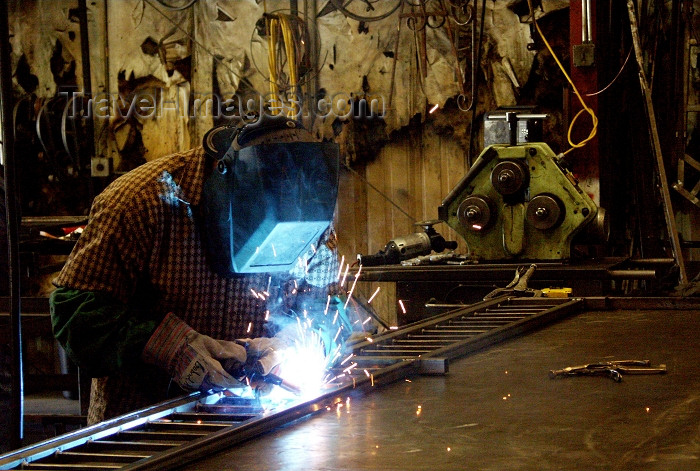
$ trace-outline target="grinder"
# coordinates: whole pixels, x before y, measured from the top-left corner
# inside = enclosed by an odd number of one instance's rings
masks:
[[[365,266],[372,266],[392,264],[397,264],[404,260],[406,260],[423,255],[429,254],[433,251],[438,252],[442,252],[446,249],[453,250],[457,248],[457,241],[447,241],[432,227],[442,221],[438,220],[422,221],[415,224],[423,227],[424,232],[418,232],[393,239],[387,243],[384,249],[373,255],[364,255],[358,254],[357,257],[359,264]]]

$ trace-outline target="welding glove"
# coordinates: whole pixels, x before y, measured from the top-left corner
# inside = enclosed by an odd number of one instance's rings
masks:
[[[220,390],[230,388],[242,388],[246,386],[228,373],[222,366],[222,362],[244,364],[247,358],[246,349],[241,345],[235,342],[215,339],[197,332],[181,320],[172,314],[168,314],[149,339],[141,354],[144,362],[158,366],[166,370],[183,390]]]
[[[247,361],[246,366],[255,373],[264,376],[270,373],[273,369],[281,364],[284,351],[289,345],[281,339],[274,337],[270,338],[266,337],[259,337],[261,338],[242,339],[236,341],[245,347],[247,354]]]

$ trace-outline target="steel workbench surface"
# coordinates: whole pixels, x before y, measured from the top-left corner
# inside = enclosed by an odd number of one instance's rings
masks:
[[[445,376],[415,376],[378,388],[365,395],[352,397],[338,408],[315,415],[184,467],[189,470],[433,470],[670,470],[700,470],[700,352],[696,343],[700,335],[700,313],[696,310],[613,310],[584,312],[520,338],[513,339],[452,362]],[[624,375],[621,382],[596,376],[549,379],[549,370],[596,361],[643,359],[668,366],[667,375]]]

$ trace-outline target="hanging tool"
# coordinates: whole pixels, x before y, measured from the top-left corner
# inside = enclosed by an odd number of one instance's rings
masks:
[[[577,366],[568,367],[557,370],[551,370],[549,374],[551,379],[567,376],[608,376],[616,382],[622,381],[622,374],[664,374],[667,372],[666,365],[662,364],[656,367],[652,366],[650,360],[619,360],[615,361],[606,361]]]

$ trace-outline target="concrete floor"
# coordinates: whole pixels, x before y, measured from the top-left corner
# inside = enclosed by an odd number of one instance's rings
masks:
[[[587,312],[465,358],[453,361],[448,375],[440,377],[415,377],[383,387],[366,396],[351,398],[348,407],[316,415],[183,468],[187,469],[296,470],[500,470],[700,470],[700,350],[697,344],[700,337],[700,311],[680,311],[621,311]],[[667,375],[625,376],[620,384],[604,377],[572,377],[550,380],[548,370],[600,360],[645,359],[668,365]]]

